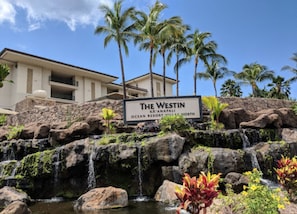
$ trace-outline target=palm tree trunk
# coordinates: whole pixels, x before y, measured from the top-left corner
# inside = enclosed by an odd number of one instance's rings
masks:
[[[163,96],[166,96],[166,84],[165,86],[166,80],[165,82],[166,75],[166,71],[165,56],[165,51],[162,51],[163,65]]]
[[[150,78],[151,92],[151,96],[153,99],[154,95],[153,80],[153,76],[152,65],[153,50],[153,47],[151,47],[150,52],[150,61],[149,65],[150,71]]]
[[[121,69],[122,78],[123,92],[123,99],[126,99],[126,91],[125,78],[124,65],[122,55],[121,46],[119,41],[118,43],[119,55],[120,59]]]
[[[176,75],[176,96],[179,96],[179,55],[177,52],[176,58],[177,56],[177,60]]]
[[[196,95],[197,89],[197,84],[196,86],[197,82],[196,84],[196,78],[197,70],[198,62],[195,62],[194,77],[193,75],[194,83],[194,95]]]
[[[215,92],[215,97],[217,97],[217,92],[216,83],[217,82],[213,81],[213,84]]]

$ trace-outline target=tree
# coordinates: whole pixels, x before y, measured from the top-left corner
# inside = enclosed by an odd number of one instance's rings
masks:
[[[104,14],[104,19],[106,26],[97,26],[95,32],[97,34],[107,34],[104,40],[104,46],[105,48],[112,39],[117,42],[119,54],[121,69],[122,78],[123,92],[123,98],[126,99],[126,94],[125,75],[123,58],[122,53],[122,48],[124,48],[125,54],[128,55],[129,53],[127,43],[133,34],[134,26],[132,22],[130,24],[130,19],[135,11],[134,7],[131,7],[123,11],[122,10],[122,0],[115,2],[113,6],[113,10],[106,5],[100,5],[100,9]]]
[[[296,64],[296,68],[292,67],[287,65],[282,68],[282,70],[288,70],[294,73],[296,76],[295,76],[288,80],[292,82],[293,82],[297,80],[297,53],[294,53],[292,58],[291,56],[291,58]]]
[[[161,54],[163,63],[163,95],[166,96],[166,51],[170,49],[174,40],[173,38],[175,38],[179,36],[180,35],[182,35],[186,27],[185,25],[182,25],[182,20],[178,17],[176,17],[176,23],[172,22],[166,29],[167,30],[162,31],[157,42],[159,45],[159,50],[157,51]],[[157,53],[157,52],[155,52],[155,58]],[[168,22],[166,19],[164,22]]]
[[[265,80],[270,80],[273,78],[274,72],[267,69],[267,67],[256,63],[252,63],[250,64],[246,64],[243,66],[243,70],[241,72],[234,75],[235,78],[241,80],[240,84],[247,84],[251,85],[252,89],[252,96],[254,97],[258,97],[259,95],[259,91],[260,91],[258,87],[257,82],[261,82]]]
[[[217,80],[224,78],[224,77],[229,74],[233,74],[235,73],[229,70],[225,67],[221,67],[219,66],[220,62],[215,59],[211,59],[211,64],[207,63],[206,65],[207,69],[203,72],[200,72],[196,73],[196,77],[200,79],[204,79],[206,80],[210,79],[212,81],[215,92],[215,97],[217,97],[217,88],[216,86]]]
[[[9,65],[4,64],[0,64],[0,88],[4,87],[3,86],[3,82],[6,81],[12,83],[14,82],[11,80],[6,80],[7,76],[10,74],[10,70],[8,66]]]
[[[229,79],[227,80],[223,83],[223,84],[221,88],[221,93],[220,93],[222,97],[240,97],[242,96],[242,92],[240,87],[239,84],[234,81],[234,80]]]
[[[279,76],[272,78],[272,83],[269,83],[268,86],[272,88],[270,90],[268,93],[268,97],[272,98],[283,99],[288,99],[290,94],[290,84],[292,81],[291,79],[286,81],[285,80],[283,77]]]
[[[177,16],[172,17],[169,19],[162,22],[159,20],[161,12],[168,7],[158,1],[156,1],[154,5],[150,8],[150,12],[147,14],[141,11],[137,11],[135,18],[135,24],[139,32],[136,36],[135,34],[134,42],[135,44],[140,43],[139,50],[149,50],[150,54],[149,67],[150,74],[151,96],[154,97],[153,78],[153,74],[152,67],[154,63],[154,59],[153,58],[154,54],[154,50],[158,49],[158,41],[160,41],[160,37],[164,36],[168,30],[174,28],[176,25],[181,23],[181,18]]]
[[[175,54],[176,58],[176,62],[174,66],[174,71],[176,75],[176,96],[179,96],[179,68],[184,64],[189,61],[187,57],[190,56],[190,49],[188,46],[187,41],[185,35],[184,35],[186,31],[190,29],[191,28],[187,25],[184,25],[183,27],[182,34],[178,34],[173,36],[171,39],[172,40],[171,43],[170,50],[167,59],[167,64],[169,64],[171,63],[171,59]],[[186,56],[181,59],[183,60],[180,60],[180,56]]]
[[[211,33],[207,32],[201,32],[201,33],[197,30],[192,34],[188,35],[189,43],[189,47],[191,47],[191,55],[194,56],[194,76],[193,74],[194,82],[194,95],[196,95],[197,89],[196,77],[197,69],[199,61],[200,59],[206,66],[208,58],[209,59],[214,58],[221,61],[226,62],[226,59],[221,55],[216,53],[217,46],[216,42],[212,41],[205,42],[207,41],[204,41],[208,39],[211,37]]]

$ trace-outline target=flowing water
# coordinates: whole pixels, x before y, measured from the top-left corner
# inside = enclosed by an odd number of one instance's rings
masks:
[[[94,165],[94,160],[93,160],[95,153],[93,147],[92,147],[89,155],[88,172],[88,188],[89,190],[95,188],[96,186],[96,181]]]
[[[164,205],[164,204],[152,201],[146,201],[138,202],[140,201],[130,200],[129,203],[128,207],[124,208],[106,210],[102,210],[97,214],[154,214],[175,214],[176,212],[175,207],[172,207]],[[59,202],[55,201],[48,200],[44,201],[41,201],[37,202],[31,206],[30,205],[30,210],[31,210],[33,214],[76,214],[78,213],[73,210],[73,201],[61,201]]]

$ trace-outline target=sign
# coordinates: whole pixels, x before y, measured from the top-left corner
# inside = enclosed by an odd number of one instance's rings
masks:
[[[202,120],[202,113],[201,96],[181,96],[179,97],[168,97],[154,98],[134,99],[130,99],[124,100],[124,122],[130,124],[134,124],[140,122],[147,121],[151,121],[158,120],[167,115],[181,115],[187,119]]]

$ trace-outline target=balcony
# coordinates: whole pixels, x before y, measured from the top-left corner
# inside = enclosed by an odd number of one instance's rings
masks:
[[[65,77],[57,76],[51,75],[53,76],[49,76],[49,83],[52,87],[53,86],[63,89],[61,88],[73,89],[73,90],[78,88],[78,82],[77,80],[76,82],[74,77]]]

